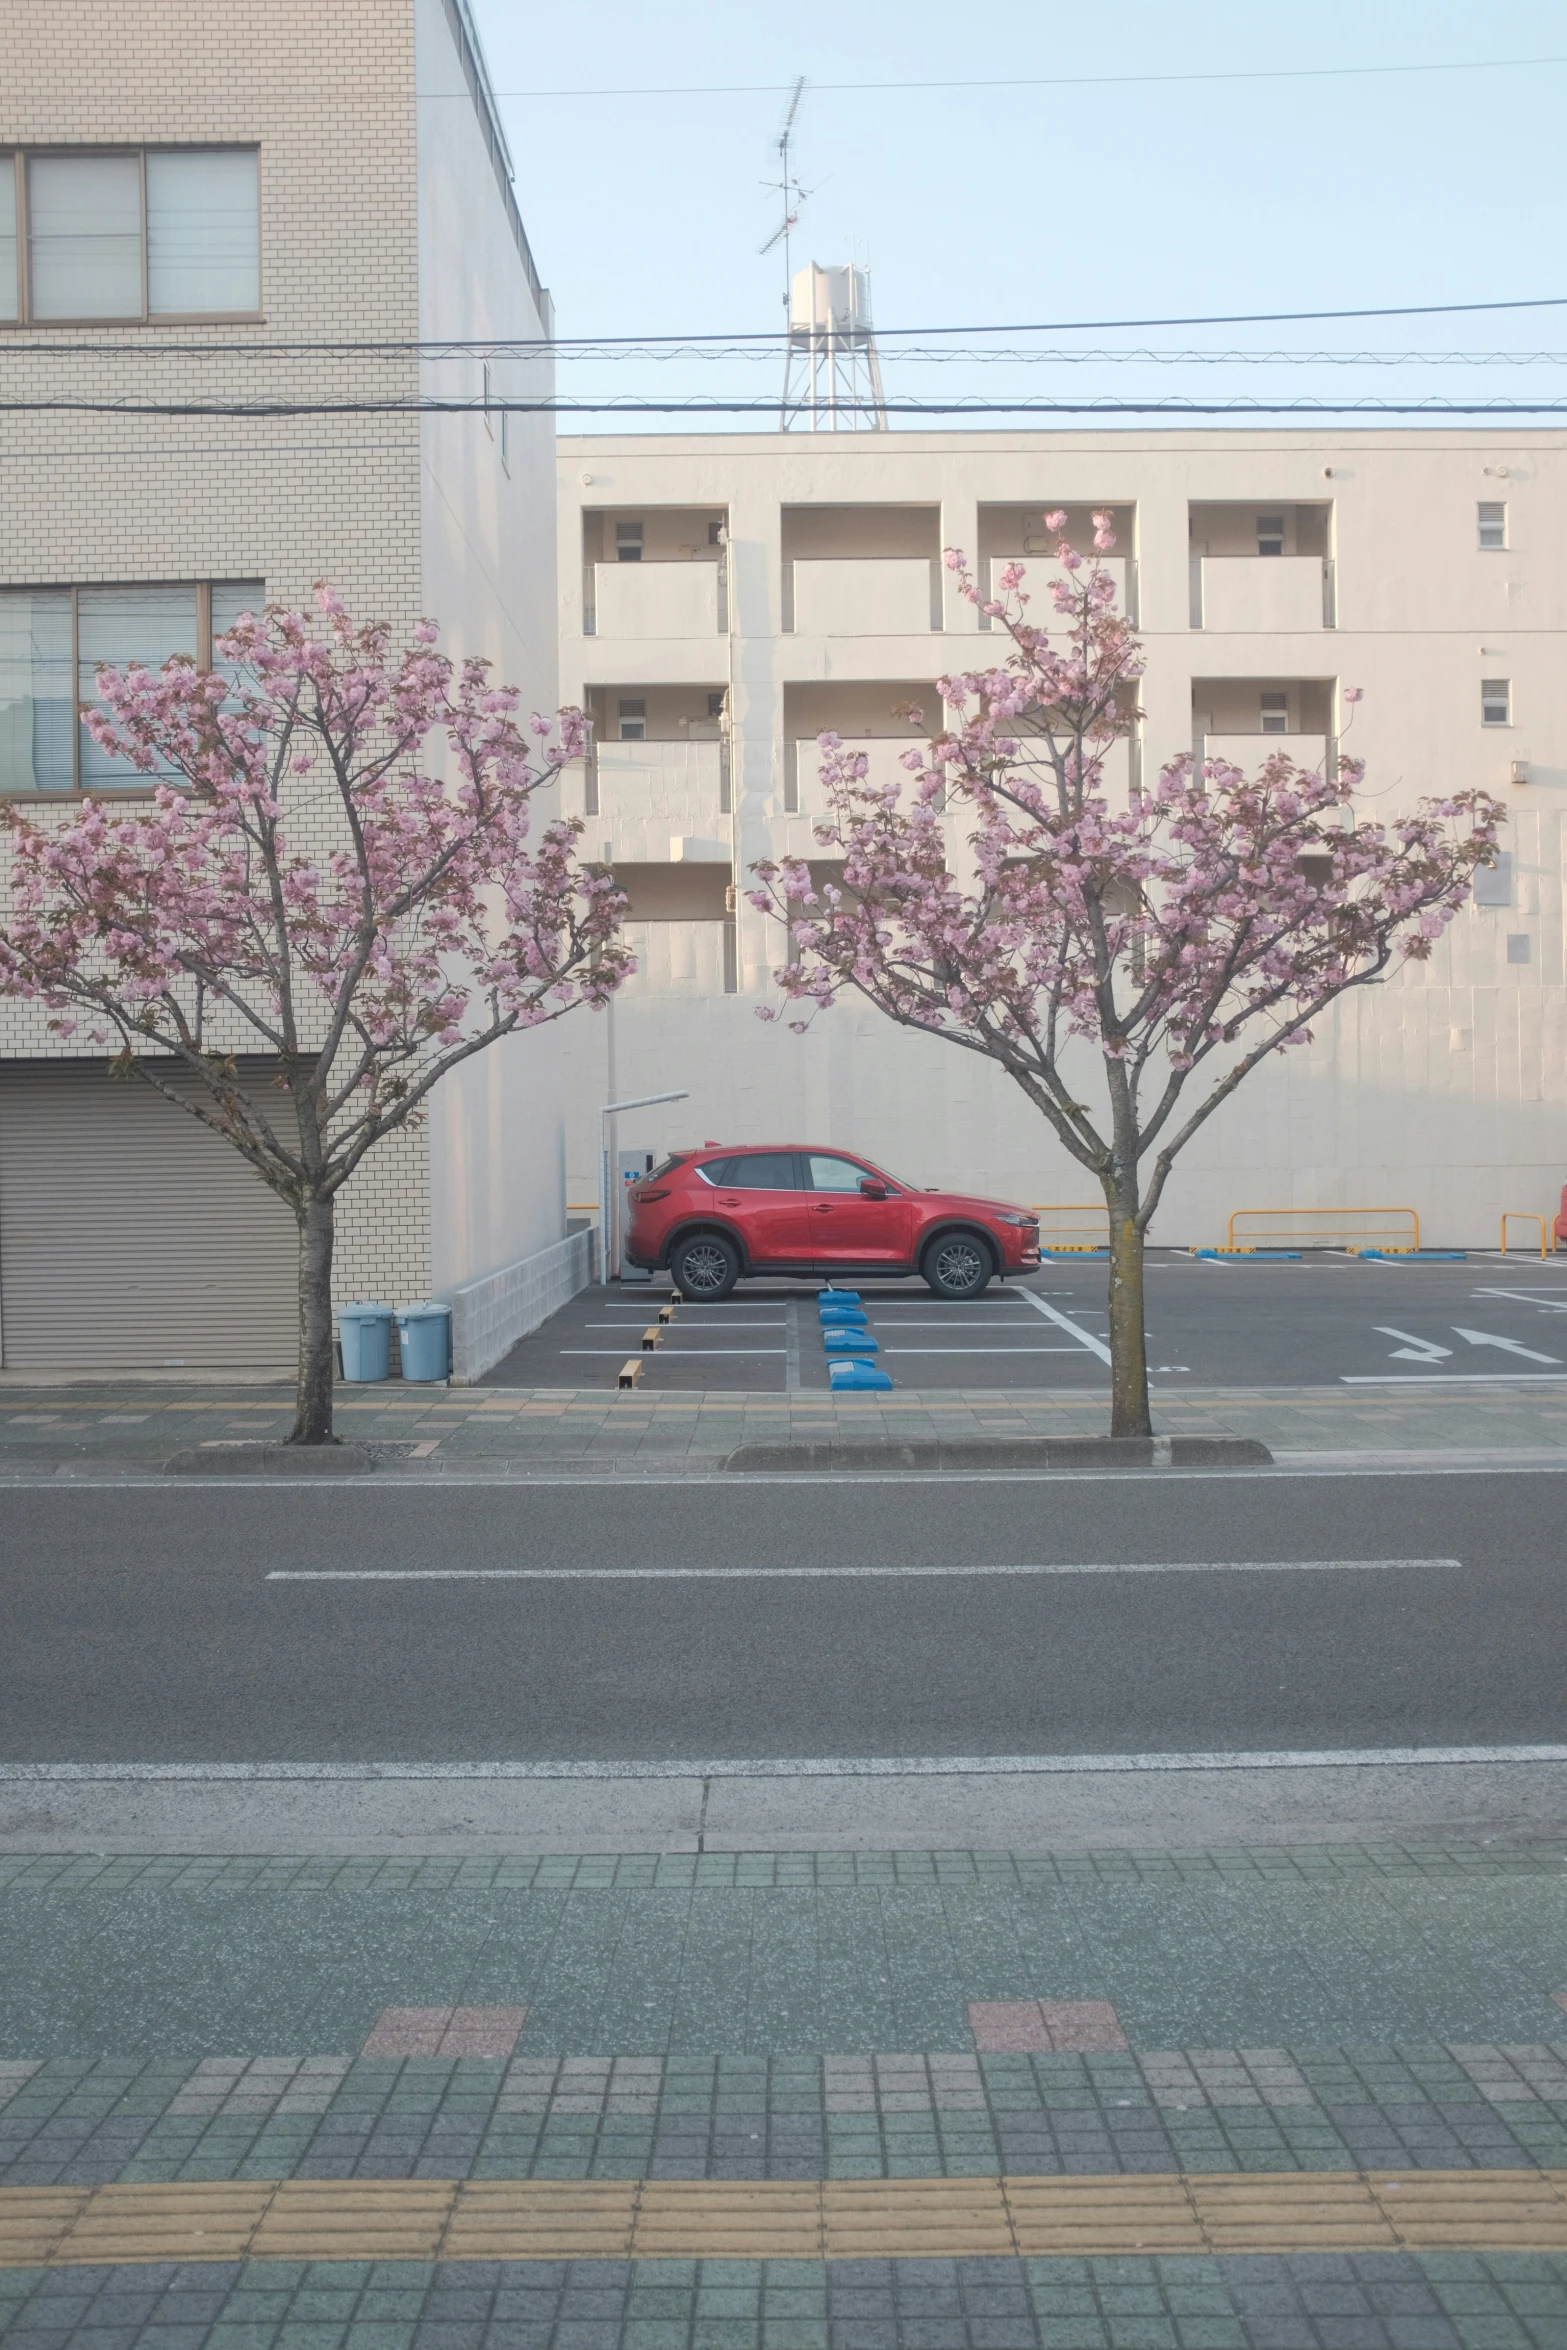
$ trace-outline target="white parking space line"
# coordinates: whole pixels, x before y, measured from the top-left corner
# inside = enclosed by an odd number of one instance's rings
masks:
[[[783,1330],[787,1325],[783,1319],[760,1321],[726,1319],[714,1326],[724,1330],[747,1329]],[[616,1329],[639,1330],[647,1326],[647,1315],[635,1319],[613,1322],[597,1322],[581,1325],[585,1330],[607,1330]],[[663,1325],[667,1332],[681,1327],[677,1322]]]
[[[1458,1558],[1410,1558],[1406,1559],[1313,1559],[1307,1560],[1071,1563],[802,1566],[592,1566],[588,1567],[289,1569],[270,1570],[265,1580],[280,1583],[390,1583],[463,1581],[504,1582],[773,1580],[1039,1578],[1236,1573],[1287,1573],[1461,1570]]]
[[[1553,1313],[1567,1312],[1567,1299],[1514,1289],[1478,1288],[1469,1293],[1473,1296],[1507,1300],[1527,1305],[1540,1312]]]
[[[742,1346],[733,1348],[701,1347],[662,1348],[656,1351],[666,1359],[724,1355],[751,1358],[766,1355],[786,1355],[787,1349],[782,1347]],[[624,1355],[624,1348],[609,1349],[564,1348],[557,1350],[564,1357],[618,1358]]]
[[[1108,1366],[1111,1361],[1110,1350],[1106,1344],[1061,1312],[1036,1292],[1024,1289],[1018,1293],[1032,1308],[1067,1332],[1085,1348]]]
[[[1074,1346],[1028,1345],[1017,1346],[997,1345],[960,1345],[912,1347],[887,1346],[880,1350],[888,1354],[909,1355],[1039,1355],[1043,1354],[1076,1356],[1081,1350]]]
[[[1501,1372],[1340,1375],[1339,1383],[1376,1385],[1401,1384],[1567,1383],[1567,1372],[1520,1372]]]

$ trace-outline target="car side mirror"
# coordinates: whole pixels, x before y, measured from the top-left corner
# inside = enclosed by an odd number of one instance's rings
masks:
[[[863,1178],[858,1186],[861,1196],[874,1200],[884,1200],[889,1196],[887,1184],[873,1178]]]

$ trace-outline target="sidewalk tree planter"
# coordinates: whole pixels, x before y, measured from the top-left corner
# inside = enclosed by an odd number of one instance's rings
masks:
[[[1474,867],[1492,861],[1503,809],[1489,794],[1471,789],[1380,818],[1355,806],[1362,766],[1341,758],[1334,773],[1303,772],[1279,749],[1252,778],[1225,761],[1178,758],[1112,808],[1104,777],[1106,754],[1135,725],[1143,653],[1100,557],[1114,545],[1107,514],[1096,514],[1092,555],[1058,542],[1052,631],[1030,623],[1021,564],[1002,573],[1000,599],[983,603],[960,551],[946,553],[964,593],[1011,642],[1005,658],[986,670],[941,679],[946,729],[904,755],[908,784],[872,785],[865,760],[830,733],[820,737],[827,815],[814,837],[843,868],[841,884],[815,886],[803,860],[758,863],[753,903],[788,927],[791,959],[776,978],[791,1002],[821,1010],[851,990],[900,1023],[992,1060],[1020,1086],[1068,1152],[1102,1187],[1110,1218],[1111,1434],[1150,1434],[1142,1278],[1145,1235],[1178,1154],[1267,1054],[1307,1041],[1312,1021],[1345,992],[1377,983],[1400,959],[1425,959],[1469,893]],[[948,826],[966,859],[964,877],[949,870]]]
[[[149,1085],[232,1144],[293,1211],[299,1232],[299,1355],[295,1445],[333,1442],[331,1277],[335,1198],[379,1141],[419,1117],[440,1078],[502,1037],[608,999],[632,963],[618,933],[624,902],[606,871],[578,861],[579,818],[535,823],[534,799],[586,743],[580,711],[519,724],[517,691],[491,684],[486,662],[448,660],[429,621],[398,651],[385,624],[354,625],[331,589],[319,587],[315,615],[277,608],[243,618],[217,645],[214,671],[177,656],[159,670],[98,671],[99,706],[84,715],[96,741],[152,783],[145,801],[121,808],[84,801],[64,819],[35,820],[10,807],[9,908],[0,927],[0,992],[43,1001],[53,1034],[110,1045],[115,1074]],[[166,1056],[199,1082],[176,1088],[165,1080]],[[256,1055],[270,1072],[259,1086],[241,1064]]]

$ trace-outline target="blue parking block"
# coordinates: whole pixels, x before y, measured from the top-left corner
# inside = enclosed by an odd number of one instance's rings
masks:
[[[832,1392],[859,1392],[891,1389],[894,1383],[887,1372],[874,1364],[863,1362],[836,1362],[831,1365],[829,1382]]]
[[[822,1307],[819,1317],[822,1328],[867,1327],[868,1317],[862,1308],[853,1306]]]
[[[1375,1249],[1363,1249],[1358,1251],[1361,1261],[1377,1261],[1401,1263],[1416,1262],[1467,1262],[1466,1252],[1421,1249],[1417,1251],[1394,1251]]]
[[[1212,1248],[1199,1248],[1188,1252],[1195,1258],[1223,1261],[1227,1263],[1295,1261],[1302,1261],[1302,1252],[1279,1250],[1232,1250]]]
[[[851,1305],[859,1305],[861,1301],[861,1293],[848,1289],[837,1289],[830,1286],[819,1293],[818,1300],[819,1309],[824,1304],[833,1303]]]
[[[823,1334],[824,1349],[830,1354],[869,1354],[879,1351],[878,1340],[867,1331],[847,1329],[827,1328]]]

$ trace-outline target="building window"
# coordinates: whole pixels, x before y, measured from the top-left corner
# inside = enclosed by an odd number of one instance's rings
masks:
[[[617,712],[619,724],[619,739],[623,741],[642,741],[646,739],[646,697],[631,698],[620,698],[617,703]]]
[[[1260,694],[1260,731],[1264,734],[1285,734],[1288,730],[1288,694],[1282,691],[1265,691]]]
[[[1501,501],[1480,501],[1477,506],[1477,541],[1481,551],[1504,551],[1507,546],[1507,505]]]
[[[1481,683],[1482,723],[1487,726],[1505,727],[1511,725],[1510,679],[1487,679]]]
[[[1258,556],[1282,556],[1284,551],[1284,537],[1285,523],[1284,516],[1280,514],[1258,514],[1257,519]]]
[[[135,321],[156,318],[255,316],[260,310],[259,229],[259,158],[255,149],[0,154],[0,318],[24,322]]]
[[[708,719],[721,720],[725,713],[726,693],[722,690],[708,692],[706,698]]]
[[[641,562],[643,553],[643,525],[640,520],[618,521],[615,526],[616,554],[618,562]]]
[[[1477,867],[1474,874],[1472,899],[1478,907],[1510,907],[1513,901],[1513,861],[1511,851],[1498,851],[1490,865]]]
[[[247,610],[261,611],[265,601],[264,582],[248,581],[0,589],[0,794],[67,793],[82,789],[123,791],[151,788],[141,772],[104,753],[80,724],[81,711],[95,701],[98,664],[121,668],[132,662],[155,669],[174,654],[186,653],[210,667],[214,642]]]

